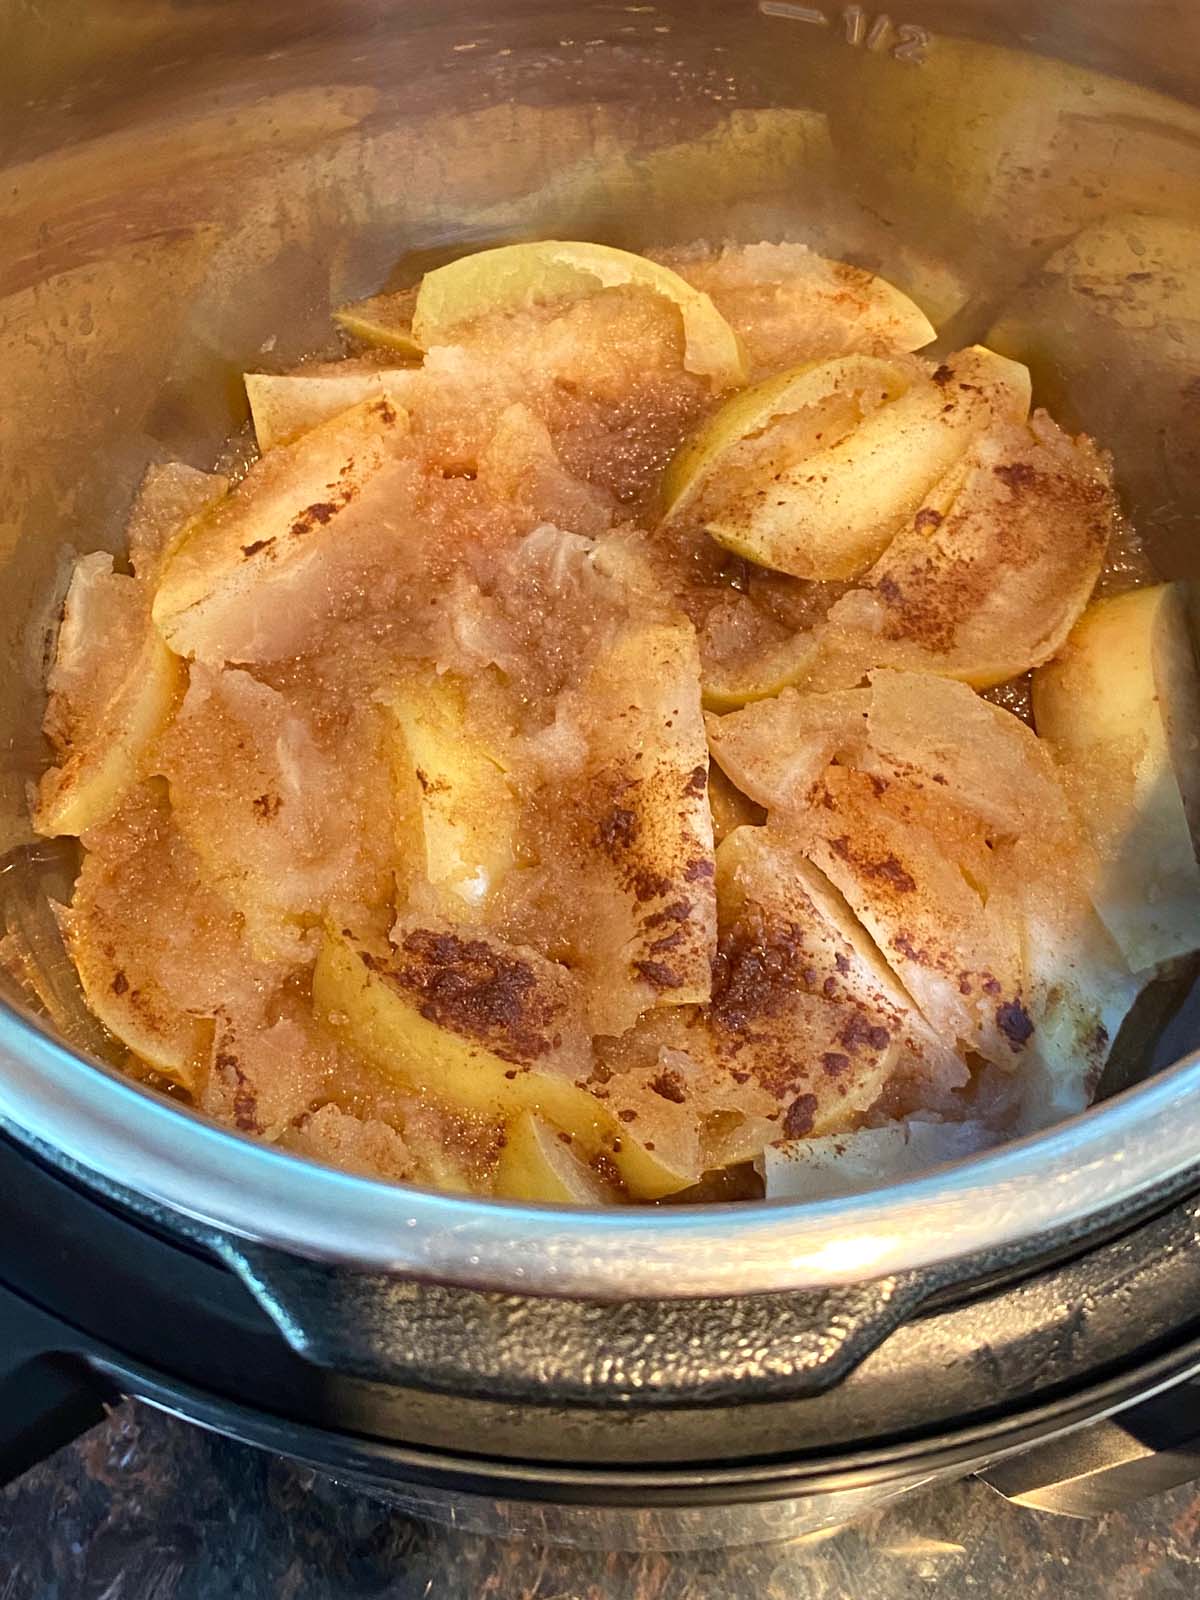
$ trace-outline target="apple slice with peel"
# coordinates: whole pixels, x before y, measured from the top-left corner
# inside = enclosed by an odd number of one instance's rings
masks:
[[[826,690],[857,684],[873,667],[889,667],[957,679],[981,690],[1002,683],[1049,659],[1062,644],[1087,603],[1102,568],[1114,522],[1116,502],[1108,462],[1087,439],[1071,439],[1040,411],[1026,424],[993,426],[977,439],[962,462],[923,497],[923,504],[859,585],[835,601],[824,624],[729,663],[706,666],[704,681],[705,706],[722,711],[775,695],[790,684]]]
[[[263,454],[364,401],[386,395],[402,400],[413,384],[414,370],[363,365],[356,369],[354,362],[341,362],[331,370],[280,374],[245,373],[243,377],[258,449]]]
[[[606,1164],[635,1198],[655,1198],[695,1183],[698,1172],[680,1174],[668,1168],[633,1137],[623,1137],[623,1123],[585,1084],[591,1061],[577,983],[571,972],[531,950],[473,930],[404,919],[395,927],[391,944],[361,940],[345,929],[327,933],[313,975],[315,1013],[363,1057],[396,1082],[451,1110],[506,1121],[529,1111],[569,1134],[582,1159]]]
[[[1034,674],[1033,701],[1037,729],[1054,753],[1085,830],[1095,847],[1098,863],[1089,887],[1097,912],[1135,972],[1200,949],[1200,873],[1193,834],[1200,817],[1200,684],[1189,623],[1187,586],[1176,583],[1143,589],[1096,603],[1080,619],[1059,658]]]
[[[738,394],[719,409],[674,457],[663,480],[663,520],[685,513],[714,472],[726,478],[730,471],[761,480],[763,476],[817,451],[823,441],[828,444],[845,437],[866,413],[905,393],[917,374],[895,363],[860,354],[810,362],[771,377]],[[772,451],[771,444],[778,430],[773,426],[785,418],[797,419]],[[745,460],[747,453],[736,448],[756,440],[759,448]]]
[[[918,377],[898,395],[873,408],[842,439],[816,449],[754,483],[735,483],[727,496],[719,482],[711,486],[699,505],[705,526],[717,542],[760,565],[808,579],[853,578],[866,570],[919,508],[928,492],[958,464],[975,438],[995,423],[1025,421],[1031,399],[1028,370],[979,346],[963,351],[928,376]]]
[[[625,286],[642,287],[678,306],[682,318],[685,342],[684,364],[687,370],[709,378],[716,389],[735,387],[745,382],[745,361],[736,336],[707,295],[695,289],[671,269],[629,252],[598,244],[563,241],[544,241],[504,246],[467,256],[426,274],[418,290],[411,333],[422,347],[454,343],[461,328],[485,316],[518,310],[532,304],[576,300],[604,289]]]
[[[333,312],[333,321],[354,340],[416,360],[420,360],[422,349],[412,332],[412,316],[415,300],[415,291],[406,290],[393,293],[384,293],[341,307]]]
[[[78,835],[107,821],[142,774],[149,749],[167,723],[183,689],[182,668],[150,624],[148,591],[139,579],[113,571],[113,557],[99,551],[77,560],[66,596],[54,662],[49,677],[50,696],[44,726],[60,760],[41,779],[33,812],[34,828],[46,835]]]
[[[836,601],[820,634],[821,664],[812,670],[813,683],[855,682],[871,666],[893,666],[960,679],[976,688],[992,687],[1046,661],[1062,644],[1087,603],[1101,571],[1114,522],[1116,503],[1108,463],[1087,439],[1071,439],[1041,412],[1028,423],[995,427],[979,439],[957,473],[937,486],[858,588]]]
[[[515,863],[521,812],[520,800],[509,778],[510,767],[493,714],[490,731],[480,716],[481,688],[453,675],[430,672],[405,678],[384,697],[394,723],[393,766],[397,788],[400,857],[410,865],[409,899],[449,917],[473,921]]]
[[[233,492],[191,525],[165,566],[153,605],[153,618],[167,645],[177,654],[213,665],[278,659],[292,653],[307,636],[315,615],[331,603],[331,577],[338,564],[353,561],[354,534],[366,531],[377,539],[387,527],[387,507],[364,502],[407,428],[407,416],[384,395],[364,402],[312,430],[291,445],[278,446],[254,466]]]
[[[496,1170],[494,1192],[499,1197],[515,1200],[584,1206],[611,1204],[616,1197],[611,1187],[605,1184],[591,1167],[573,1153],[571,1138],[527,1110],[506,1125],[504,1143]]]

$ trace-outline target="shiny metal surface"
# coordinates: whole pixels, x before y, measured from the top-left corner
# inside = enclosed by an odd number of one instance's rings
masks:
[[[0,1050],[11,1055],[0,1083],[0,1121],[90,1172],[109,1176],[202,1225],[300,1256],[480,1287],[567,1295],[721,1295],[849,1283],[1001,1249],[1117,1206],[1194,1168],[1200,1144],[1200,1060],[1194,1059],[1057,1130],[897,1187],[838,1201],[583,1212],[502,1204],[388,1186],[307,1163],[242,1139],[102,1073],[49,1039],[0,1014]]]
[[[567,230],[632,245],[712,234],[795,237],[884,270],[935,310],[953,344],[984,336],[1013,303],[1027,307],[1045,257],[1089,223],[1123,212],[1200,218],[1200,21],[1189,3],[915,3],[897,20],[776,0],[647,5],[264,4],[252,10],[217,0],[13,7],[1,14],[0,87],[6,106],[0,198],[0,575],[0,844],[4,906],[62,892],[69,863],[30,846],[24,787],[46,757],[37,731],[47,632],[70,551],[119,544],[122,517],[145,464],[174,455],[208,467],[244,417],[237,374],[329,347],[329,305],[408,276],[465,244]],[[14,1007],[0,1012],[0,1120],[17,1134],[201,1224],[306,1256],[470,1284],[560,1293],[702,1295],[847,1283],[999,1249],[1134,1202],[1190,1171],[1200,1152],[1200,1063],[1194,1058],[1063,1128],[924,1180],[837,1204],[579,1213],[513,1207],[394,1189],[309,1166],[200,1122],[50,1041]],[[1115,448],[1138,524],[1164,574],[1196,574],[1200,463],[1188,442],[1200,368],[1200,333],[1115,340],[1082,323],[1073,349],[1086,383],[1031,331],[1046,385],[1064,388],[1074,417]],[[1200,1029],[1176,1029],[1175,1054],[1200,1044]]]

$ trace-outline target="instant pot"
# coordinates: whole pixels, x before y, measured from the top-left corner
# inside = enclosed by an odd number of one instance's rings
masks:
[[[46,906],[69,885],[73,862],[29,831],[26,788],[47,757],[38,732],[49,634],[73,552],[120,544],[124,516],[146,465],[175,457],[211,468],[246,423],[239,374],[332,352],[330,307],[415,277],[464,249],[543,234],[645,247],[699,238],[796,238],[884,273],[920,301],[953,347],[1000,334],[1062,416],[1114,450],[1129,514],[1164,577],[1200,568],[1200,327],[1189,229],[1200,224],[1200,11],[1187,0],[912,0],[903,12],[778,0],[660,0],[649,3],[427,0],[14,0],[0,8],[0,383],[0,913],[19,936],[0,1013],[0,1471],[15,1475],[129,1394],[459,1524],[597,1544],[677,1546],[771,1538],[832,1524],[930,1479],[974,1471],[1028,1502],[1081,1514],[1200,1471],[1200,1028],[1181,972],[1134,1017],[1092,1111],[1050,1131],[906,1183],[834,1201],[572,1211],[405,1190],[310,1164],[217,1127],[124,1076],[82,1011]],[[1110,223],[1169,290],[1154,313],[1080,248],[1074,277],[1061,263]]]

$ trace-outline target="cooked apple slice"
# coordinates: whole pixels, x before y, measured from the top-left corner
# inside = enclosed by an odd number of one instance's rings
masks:
[[[110,821],[92,832],[70,907],[60,910],[60,926],[90,1007],[107,1029],[154,1069],[190,1090],[198,1085],[218,1014],[252,1016],[283,976],[279,970],[257,962],[244,946],[236,914],[202,879],[196,859],[174,826],[161,784],[141,784]]]
[[[521,813],[520,799],[510,779],[511,766],[494,706],[490,733],[480,712],[481,684],[474,686],[451,674],[430,672],[401,681],[386,698],[395,726],[393,764],[398,790],[398,824],[401,858],[411,864],[410,896],[430,901],[430,910],[465,921],[479,914],[515,862]]]
[[[198,471],[181,462],[170,462],[148,467],[139,487],[126,529],[127,550],[133,571],[139,579],[153,578],[191,520],[211,508],[229,491],[229,479],[223,475]]]
[[[1082,1111],[1091,1102],[1121,1025],[1153,971],[1132,974],[1117,945],[1103,925],[1089,897],[1088,886],[1094,879],[1094,862],[1088,843],[1076,827],[1057,825],[1049,818],[1048,823],[1000,846],[1002,870],[1019,911],[1029,1009],[1035,1027],[1018,1067],[1021,1084],[1015,1125],[1020,1132],[1044,1127]]]
[[[767,1199],[819,1200],[869,1191],[956,1162],[999,1143],[1000,1135],[980,1121],[940,1122],[912,1116],[904,1120],[827,1136],[782,1142],[765,1150],[762,1165]]]
[[[195,1099],[200,1111],[269,1142],[276,1142],[286,1129],[326,1097],[337,1066],[336,1053],[331,1039],[319,1029],[306,1008],[289,997],[269,1024],[261,1018],[218,1016],[207,1063]]]
[[[420,1163],[397,1128],[379,1117],[360,1117],[333,1103],[327,1103],[311,1113],[305,1114],[282,1132],[278,1141],[283,1148],[306,1158],[350,1171],[398,1183],[414,1183],[426,1179]]]
[[[869,691],[859,691],[868,702],[865,714],[865,741],[856,762],[860,768],[941,794],[968,809],[992,829],[1014,838],[1024,835],[1059,836],[1076,832],[1060,779],[1049,750],[1020,717],[983,699],[961,683],[933,676],[890,670],[872,671]],[[819,701],[836,699],[833,695],[808,697]]]
[[[710,297],[741,339],[755,377],[803,361],[820,360],[859,351],[874,355],[918,350],[936,338],[936,329],[912,299],[884,279],[860,267],[824,258],[801,244],[764,243],[725,247],[718,255],[694,259],[679,251],[668,257],[681,276]]]
[[[349,709],[322,710],[320,693],[283,692],[239,669],[213,670],[197,665],[175,720],[162,739],[158,768],[168,780],[174,817],[212,885],[243,917],[249,942],[261,958],[296,966],[312,963],[322,920],[354,905],[379,905],[390,899],[395,852],[390,808],[379,800],[387,795],[389,778],[383,716],[367,696]]]
[[[354,340],[416,360],[420,360],[422,349],[412,332],[412,318],[416,295],[411,289],[392,293],[384,293],[341,307],[333,312],[333,320]]]
[[[307,637],[315,616],[322,615],[332,602],[331,579],[338,562],[353,561],[354,534],[386,524],[386,506],[369,498],[407,425],[406,415],[385,396],[363,403],[317,427],[292,444],[277,447],[255,465],[229,496],[193,523],[166,564],[153,606],[154,621],[173,652],[214,665],[277,659],[294,651]]]
[[[707,715],[705,719],[712,756],[739,790],[766,808],[803,809],[813,788],[835,755],[859,755],[865,741],[871,694],[868,690],[837,691],[826,694],[808,694],[785,688],[777,697],[760,700],[726,716]]]
[[[735,334],[708,297],[669,269],[642,257],[604,245],[564,241],[546,241],[504,246],[465,257],[425,275],[419,288],[412,324],[413,335],[424,348],[454,342],[457,331],[484,316],[512,311],[539,302],[570,301],[610,287],[640,286],[678,306],[683,320],[686,370],[709,378],[716,389],[733,387],[745,382],[745,362]]]
[[[592,1098],[575,1084],[588,1070],[588,1046],[578,1014],[576,988],[569,972],[532,951],[471,930],[456,931],[448,925],[422,926],[401,921],[390,946],[359,940],[347,931],[326,933],[314,976],[314,1002],[319,1020],[330,1023],[348,1042],[402,1085],[462,1110],[503,1117],[530,1108],[569,1129],[596,1124],[603,1118]]]
[[[708,1007],[648,1012],[622,1036],[596,1039],[597,1065],[593,1080],[619,1124],[623,1161],[655,1162],[661,1170],[660,1192],[675,1192],[694,1187],[705,1174],[752,1159],[776,1135],[783,1112],[777,1093],[760,1086],[741,1062],[721,1061]]]
[[[1015,908],[998,890],[984,826],[967,813],[927,791],[835,765],[828,769],[807,812],[788,821],[800,847],[841,892],[933,1029],[944,1040],[1009,1067],[1033,1030],[1024,995],[1019,927]]]
[[[836,601],[820,634],[821,665],[813,668],[810,682],[854,682],[871,666],[896,666],[958,678],[980,689],[1003,682],[1045,661],[1060,647],[1088,600],[1103,565],[1115,515],[1115,498],[1107,462],[1087,440],[1072,440],[1041,412],[1027,426],[996,427],[975,444],[961,474],[937,487],[869,574],[863,587]]]
[[[313,990],[315,1013],[369,1061],[400,1084],[454,1110],[508,1120],[528,1110],[569,1134],[582,1158],[608,1163],[636,1198],[656,1198],[696,1180],[669,1170],[634,1139],[622,1140],[622,1126],[611,1109],[584,1086],[591,1062],[575,978],[566,969],[530,950],[478,932],[401,921],[389,946],[364,942],[345,931],[327,934],[315,968]]]
[[[864,571],[917,511],[929,490],[957,465],[974,439],[992,424],[1025,420],[1031,395],[1027,370],[981,347],[972,347],[869,413],[840,441],[814,450],[755,485],[739,484],[727,499],[719,483],[710,487],[701,504],[705,527],[719,543],[758,564],[808,579],[852,578]]]
[[[569,1137],[526,1110],[506,1125],[503,1146],[496,1171],[494,1191],[497,1196],[513,1200],[584,1206],[611,1204],[616,1197],[612,1188],[604,1183],[594,1170],[573,1153]]]
[[[747,651],[730,661],[705,662],[702,673],[702,696],[705,709],[721,714],[778,695],[781,691],[811,681],[822,659],[822,641],[816,631],[798,633],[781,642]]]
[[[1034,680],[1034,714],[1039,733],[1051,746],[1099,863],[1089,889],[1098,913],[1135,972],[1200,948],[1200,877],[1192,831],[1200,818],[1200,686],[1188,621],[1185,585],[1159,585],[1100,602],[1083,614],[1059,659],[1038,670]]]
[[[353,362],[336,364],[351,370],[278,374],[245,373],[244,382],[259,452],[264,453],[370,399],[387,396],[397,399],[406,398],[414,377],[413,370],[367,366],[355,370]]]
[[[620,1034],[648,1007],[688,1005],[709,998],[716,930],[712,822],[707,796],[708,757],[700,704],[698,659],[694,631],[685,621],[635,622],[622,627],[587,671],[579,694],[587,741],[586,776],[571,780],[562,798],[565,853],[580,881],[578,963],[589,979],[589,1006],[594,1032]]]
[[[663,481],[664,519],[678,516],[690,506],[705,483],[718,473],[721,479],[721,504],[729,495],[728,474],[750,480],[749,491],[755,493],[768,476],[774,482],[776,472],[844,438],[871,411],[897,398],[909,388],[919,373],[871,356],[852,355],[794,367],[739,393],[710,418],[673,459]],[[785,418],[792,420],[787,428],[776,426]],[[737,449],[754,440],[754,450]]]
[[[181,667],[150,624],[148,592],[139,580],[113,571],[113,557],[99,552],[77,560],[66,597],[49,684],[50,695],[44,726],[60,760],[41,779],[33,814],[34,828],[46,835],[78,835],[107,821],[142,775],[149,749],[167,722],[183,689]]]
[[[873,1103],[893,1067],[918,1075],[942,1089],[959,1087],[968,1075],[956,1051],[933,1032],[841,894],[799,849],[786,824],[736,830],[717,851],[719,905],[721,913],[720,1001],[714,998],[711,1022],[719,1053],[729,1066],[749,1067],[739,1036],[774,988],[788,994],[779,1016],[787,1013],[801,992],[833,1005],[836,1017],[807,1005],[793,1013],[788,1047],[797,1063],[823,1063],[823,1074],[812,1073],[809,1091],[815,1095],[813,1126],[838,1126]],[[827,1028],[831,1019],[840,1041],[824,1047],[833,1053],[827,1062],[812,1029]]]

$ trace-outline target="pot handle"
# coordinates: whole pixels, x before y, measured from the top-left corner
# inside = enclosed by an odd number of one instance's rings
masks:
[[[1094,1517],[1200,1477],[1200,1378],[1191,1378],[1088,1426],[1075,1430],[991,1466],[977,1475],[1009,1500],[1038,1510],[1079,1518]]]
[[[0,1488],[103,1420],[109,1403],[116,1400],[116,1394],[81,1357],[62,1350],[63,1326],[9,1289],[0,1287]]]
[[[587,1301],[476,1291],[299,1261],[241,1241],[217,1239],[213,1247],[244,1282],[295,1351],[312,1364],[372,1381],[515,1403],[544,1403],[548,1390],[563,1405],[624,1407],[631,1404],[720,1406],[815,1394],[834,1387],[918,1309],[930,1286],[897,1276],[803,1295],[758,1295],[739,1300]]]

